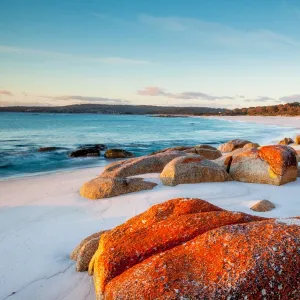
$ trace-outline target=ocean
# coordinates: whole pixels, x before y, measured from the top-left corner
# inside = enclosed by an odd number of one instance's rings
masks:
[[[292,133],[290,128],[250,123],[236,122],[207,118],[190,117],[174,118],[162,118],[149,116],[131,115],[72,114],[12,113],[0,113],[0,179],[41,174],[45,173],[96,166],[103,166],[113,161],[104,158],[102,150],[100,157],[77,158],[68,158],[68,153],[80,146],[87,144],[105,144],[109,148],[121,148],[133,152],[135,156],[141,156],[163,148],[184,145],[210,144],[216,146],[226,141],[237,138],[245,139],[260,143],[266,143]],[[39,147],[59,146],[61,149],[49,152],[38,152]]]

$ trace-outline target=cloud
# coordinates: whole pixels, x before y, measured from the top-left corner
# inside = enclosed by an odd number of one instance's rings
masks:
[[[234,99],[233,97],[225,96],[215,96],[200,92],[191,92],[191,91],[179,93],[172,93],[168,92],[164,89],[157,87],[146,87],[142,90],[138,90],[137,92],[139,95],[148,96],[164,96],[169,98],[185,100],[192,100],[196,99],[205,100],[217,100],[230,99]]]
[[[236,49],[241,48],[245,49],[245,48],[253,50],[253,48],[260,49],[267,48],[274,51],[274,46],[277,46],[300,49],[300,41],[281,34],[279,34],[269,30],[263,29],[250,30],[246,29],[237,29],[224,24],[204,21],[192,18],[170,17],[157,17],[143,14],[139,16],[139,21],[144,24],[159,28],[171,32],[176,33],[185,37],[191,37],[194,41],[198,41],[204,45],[212,42],[226,46],[233,47]]]
[[[53,100],[70,101],[76,101],[88,103],[95,102],[106,103],[113,104],[111,103],[118,104],[127,104],[131,102],[129,101],[120,99],[116,99],[101,97],[86,96],[74,95],[65,95],[63,96],[42,96],[40,97],[49,99]]]
[[[23,48],[17,47],[13,47],[4,45],[0,45],[0,53],[10,53],[20,55],[30,55],[46,57],[53,59],[66,60],[77,62],[90,63],[112,64],[113,65],[146,65],[151,63],[145,60],[141,60],[121,57],[103,57],[85,56],[81,56],[68,53],[64,53],[54,52],[36,49]]]
[[[0,90],[0,95],[10,96],[14,96],[13,95],[10,91],[4,90]]]
[[[264,102],[271,101],[275,101],[275,99],[267,96],[258,96],[257,98],[247,99],[243,101],[246,102]]]
[[[278,99],[282,102],[290,103],[293,102],[300,102],[300,94],[293,94],[295,95],[285,96]]]
[[[146,87],[142,90],[140,90],[137,92],[139,95],[150,96],[167,96],[168,94],[164,89],[157,87]]]

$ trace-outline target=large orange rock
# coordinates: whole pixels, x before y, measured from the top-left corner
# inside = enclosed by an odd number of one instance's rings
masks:
[[[251,143],[250,141],[244,140],[236,139],[227,142],[221,145],[220,145],[218,149],[222,152],[230,152],[240,148],[242,148],[247,144]]]
[[[253,183],[260,183],[277,185],[281,185],[293,181],[297,180],[297,159],[296,152],[291,147],[280,145],[273,145],[271,146],[265,146],[258,149],[252,149],[232,157],[232,160],[230,166],[229,173],[234,180]]]
[[[110,231],[108,238],[113,240],[117,240],[120,236],[124,236],[140,229],[147,228],[158,222],[172,218],[178,217],[182,215],[191,214],[202,212],[219,211],[224,211],[219,207],[215,206],[208,202],[200,199],[194,198],[175,198],[167,201],[153,206],[143,213],[136,216],[130,219],[124,223]],[[92,275],[94,270],[95,255],[91,261],[89,267],[89,274]]]
[[[174,186],[180,184],[190,183],[213,182],[222,182],[231,180],[231,178],[224,168],[223,168],[211,161],[206,159],[202,156],[194,155],[188,155],[190,156],[176,158],[166,165],[161,174],[160,173],[160,178],[163,184],[169,186]]]
[[[150,173],[160,173],[163,169],[167,163],[176,158],[182,156],[187,155],[181,151],[173,151],[171,152],[159,153],[154,155],[144,156],[116,162],[109,165],[105,167],[104,172],[100,175],[103,177],[126,177],[143,174]]]
[[[246,299],[250,300],[263,299],[300,299],[300,219],[291,219],[289,220],[272,220],[225,226],[207,232],[183,244],[165,252],[155,255],[132,267],[113,279],[105,286],[104,300],[120,299],[124,300],[139,299],[157,299],[161,300],[182,299]]]
[[[190,240],[197,236],[215,228],[231,224],[244,223],[262,220],[262,218],[252,216],[242,213],[236,213],[224,211],[213,211],[182,215],[177,217],[172,217],[142,228],[137,228],[126,233],[117,235],[108,233],[103,235],[100,241],[98,249],[94,257],[92,265],[94,269],[94,285],[98,296],[102,295],[108,282],[128,269],[151,256],[165,251]],[[139,222],[146,222],[143,219]]]

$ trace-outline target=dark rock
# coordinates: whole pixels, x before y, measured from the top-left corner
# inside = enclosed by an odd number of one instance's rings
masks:
[[[45,152],[54,151],[62,149],[63,148],[57,147],[42,147],[37,150],[40,152]]]
[[[81,148],[71,152],[69,155],[69,157],[74,157],[72,158],[79,157],[87,157],[96,156],[100,156],[100,150],[96,147],[88,147],[86,148]]]
[[[87,144],[80,146],[79,149],[83,149],[90,148],[94,149],[103,150],[107,148],[108,147],[104,144]]]
[[[104,153],[105,158],[111,159],[120,158],[130,158],[134,156],[133,153],[130,152],[122,149],[109,149]]]

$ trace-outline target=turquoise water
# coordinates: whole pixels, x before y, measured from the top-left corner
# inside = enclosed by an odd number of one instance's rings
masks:
[[[103,157],[103,150],[100,157],[80,158],[68,158],[68,152],[83,144],[105,144],[110,148],[120,148],[131,151],[137,156],[144,155],[163,148],[181,145],[187,145],[206,144],[217,145],[234,138],[244,138],[255,142],[264,143],[280,136],[284,136],[289,129],[280,127],[202,118],[156,118],[149,116],[81,114],[47,114],[25,113],[0,113],[0,178],[23,176],[56,171],[100,165],[104,165],[110,162]],[[38,152],[39,147],[46,147],[55,146],[65,148],[60,150],[51,152]]]

